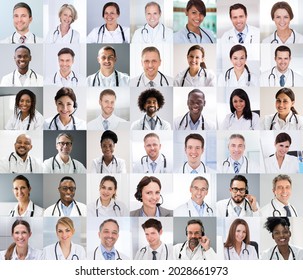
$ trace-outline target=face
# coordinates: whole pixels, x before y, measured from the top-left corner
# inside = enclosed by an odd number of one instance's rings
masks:
[[[113,222],[106,222],[102,228],[101,232],[98,233],[100,239],[103,246],[108,249],[112,249],[114,246],[119,236],[119,230],[117,225]]]
[[[186,15],[188,18],[188,27],[191,28],[199,28],[204,19],[204,17],[198,10],[195,6],[192,6],[187,12],[186,10]]]
[[[28,245],[28,241],[31,235],[31,232],[28,232],[28,231],[25,225],[20,224],[16,226],[15,227],[13,231],[12,237],[14,241],[15,242],[17,247],[26,248]]]
[[[60,19],[61,24],[69,26],[72,23],[73,19],[72,13],[70,9],[67,8],[63,10],[61,14]]]
[[[228,147],[230,155],[233,160],[238,160],[243,156],[245,149],[245,144],[243,140],[244,139],[238,138],[234,138],[230,140]]]
[[[148,228],[145,228],[144,230],[146,239],[149,244],[152,248],[157,248],[160,244],[160,237],[162,233],[162,231],[161,229],[159,233],[156,228],[152,227]]]
[[[15,196],[19,203],[20,202],[28,202],[29,200],[31,188],[28,188],[25,181],[23,180],[15,180],[13,183],[13,192]]]
[[[294,104],[294,101],[291,101],[291,100],[286,94],[282,93],[278,95],[276,101],[276,108],[279,115],[288,115],[291,110],[291,108]]]
[[[99,103],[101,107],[102,111],[104,114],[109,116],[113,113],[115,105],[115,101],[116,99],[114,95],[105,95],[101,97],[103,98],[99,100]]]
[[[273,188],[273,192],[276,198],[282,203],[286,205],[287,205],[292,193],[292,187],[289,181],[287,180],[280,180],[278,181],[277,181],[274,190]]]
[[[187,226],[187,239],[189,240],[193,238],[200,238],[202,236],[202,232],[201,227],[199,224],[191,224]]]
[[[189,163],[197,163],[201,161],[201,157],[203,153],[204,149],[203,147],[202,149],[202,144],[200,140],[190,138],[192,139],[188,139],[187,144],[186,142],[185,152]]]
[[[245,105],[245,100],[244,100],[237,96],[234,96],[232,100],[233,107],[234,107],[237,113],[243,113],[244,109],[246,104]]]
[[[242,32],[246,26],[247,17],[243,9],[236,9],[231,11],[231,15],[230,17],[233,25],[238,32]]]
[[[143,56],[142,57],[141,61],[145,75],[149,78],[152,79],[156,76],[158,72],[158,68],[159,68],[161,64],[161,60],[157,52],[145,52]]]
[[[150,116],[154,116],[159,108],[157,100],[155,97],[149,97],[146,101],[144,105],[144,109],[145,109],[147,115]]]
[[[193,69],[200,68],[200,64],[204,61],[203,55],[201,51],[202,50],[192,50],[187,57],[188,64],[190,68],[195,68]]]
[[[231,197],[235,203],[240,204],[244,200],[246,195],[245,193],[246,189],[245,182],[236,180],[234,180],[230,189]]]
[[[61,72],[64,73],[70,73],[72,71],[71,69],[74,62],[74,59],[72,55],[70,54],[61,54],[58,58],[59,67]]]
[[[70,180],[65,180],[61,182],[59,188],[58,188],[60,195],[61,202],[65,205],[70,205],[70,203],[72,203],[76,191],[76,187],[74,182]]]
[[[103,69],[109,71],[114,71],[115,64],[116,62],[116,58],[114,52],[111,50],[106,50],[102,49],[99,53],[97,58],[98,62],[100,65],[101,69]]]
[[[288,51],[277,51],[277,54],[275,58],[277,70],[282,73],[286,72],[287,70],[291,59]]]
[[[150,159],[154,161],[155,160],[158,158],[160,152],[161,146],[159,139],[156,137],[147,137],[144,143],[144,147],[147,155],[148,155]]]
[[[198,92],[195,92],[191,93],[188,99],[187,104],[191,116],[193,116],[197,118],[199,118],[206,103],[205,99],[202,93]]]
[[[191,195],[191,199],[197,203],[198,205],[202,205],[203,202],[205,197],[208,193],[208,188],[207,184],[205,180],[195,180],[190,188]]]
[[[150,182],[149,184],[143,187],[142,192],[142,198],[143,206],[146,207],[154,209],[156,208],[156,204],[159,202],[160,198],[160,186],[155,182]]]
[[[27,9],[25,8],[18,8],[14,10],[13,15],[14,26],[19,33],[25,33],[29,31],[29,26],[32,20],[32,17],[30,17]]]
[[[284,9],[277,9],[274,14],[274,21],[278,31],[281,31],[288,30],[289,26],[291,20],[289,15],[287,11]]]
[[[19,108],[23,115],[24,114],[29,114],[29,112],[31,108],[32,102],[30,96],[26,94],[23,94],[20,99],[19,102]]]
[[[60,223],[57,226],[57,231],[56,229],[57,236],[61,244],[62,242],[71,242],[72,237],[74,233],[74,231],[69,227]]]
[[[113,198],[116,193],[116,191],[115,186],[113,182],[109,180],[108,180],[106,181],[105,181],[101,184],[99,189],[100,197],[102,201],[107,202],[111,200],[111,198]]]
[[[146,6],[145,13],[146,20],[148,24],[148,25],[152,27],[153,28],[157,26],[159,22],[159,20],[161,16],[160,12],[157,6],[155,5],[151,5],[147,7]]]
[[[112,157],[114,152],[115,145],[113,141],[110,139],[104,139],[100,145],[101,145],[101,149],[104,156],[105,157]]]
[[[29,151],[32,149],[31,138],[27,135],[21,134],[23,135],[18,136],[14,145],[16,153],[21,157],[25,157],[27,156]]]
[[[278,246],[288,245],[291,235],[291,233],[288,227],[284,227],[283,225],[279,224],[274,229],[272,233],[272,237],[275,241]]]
[[[276,150],[276,154],[279,158],[280,157],[284,158],[288,151],[289,151],[290,145],[289,141],[286,141],[282,142],[275,144]]]
[[[246,237],[246,227],[244,225],[240,224],[236,227],[235,236],[235,238],[238,243],[241,243]]]
[[[18,69],[23,70],[27,70],[29,66],[29,62],[31,61],[31,56],[28,51],[28,50],[24,48],[20,48],[16,50],[14,57],[15,62],[18,68]]]
[[[72,99],[68,96],[62,96],[56,101],[57,111],[59,113],[60,117],[65,118],[69,118],[70,116],[74,111],[74,103]]]
[[[119,16],[115,7],[113,6],[109,6],[105,9],[104,14],[104,19],[107,25],[115,25],[117,24],[117,20]]]
[[[233,65],[234,69],[240,71],[244,71],[244,69],[247,59],[244,50],[240,50],[233,53],[231,58],[231,62]]]
[[[60,156],[66,156],[70,155],[70,154],[72,150],[72,143],[70,139],[69,139],[65,136],[60,136],[56,145],[56,148]]]

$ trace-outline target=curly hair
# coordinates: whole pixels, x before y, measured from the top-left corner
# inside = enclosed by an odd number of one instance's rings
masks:
[[[158,110],[162,108],[165,103],[165,101],[164,97],[161,92],[153,88],[151,88],[144,91],[139,95],[138,100],[138,106],[141,111],[145,112],[144,106],[147,101],[147,99],[153,97],[157,99],[157,101],[159,108]]]

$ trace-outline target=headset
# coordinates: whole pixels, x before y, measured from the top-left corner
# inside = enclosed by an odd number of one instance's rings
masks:
[[[52,216],[54,216],[54,213],[57,207],[58,211],[59,217],[61,217],[61,211],[59,206],[59,202],[62,200],[60,198],[56,203],[54,207],[52,212]],[[77,209],[79,216],[82,216],[81,212],[75,200],[72,201],[74,202],[76,209],[77,207]]]
[[[188,68],[185,73],[182,80],[181,87],[185,86],[184,85],[185,79],[190,69],[191,68]],[[205,69],[202,67],[201,67],[198,73],[198,76],[201,76],[201,71],[205,72],[204,73],[205,80],[207,78],[207,74]]]
[[[11,43],[13,44],[17,44],[14,42],[14,38],[16,34],[16,30],[12,35],[11,39]],[[36,35],[32,33],[32,34],[34,38],[34,43],[36,43]]]
[[[141,258],[140,259],[144,259],[143,258],[146,253],[147,249],[146,245],[144,248],[143,246],[140,250],[140,252],[139,256],[141,255]],[[166,255],[165,260],[168,260],[168,248],[166,244],[164,244],[165,248]],[[137,258],[139,259],[139,257]]]
[[[203,202],[206,207],[206,212],[207,212],[209,216],[213,215],[213,209],[205,202]],[[189,215],[189,217],[193,217],[191,215],[191,212],[189,208],[188,201],[186,204],[188,209]]]
[[[55,168],[55,161],[58,166],[60,171],[61,169],[61,167],[59,163],[56,159],[55,157],[57,156],[54,156],[52,160],[52,169],[54,172]],[[71,157],[71,159],[73,166],[73,173],[76,173],[76,165],[73,159]]]
[[[253,212],[252,208],[249,202],[245,197],[244,200],[244,210],[247,211],[247,204],[251,212]],[[226,212],[225,216],[228,217],[229,215],[228,208],[231,202],[232,198],[230,198],[226,206]],[[246,185],[245,195],[249,194],[248,193],[248,188]]]
[[[71,82],[74,86],[74,83],[77,87],[78,83],[78,79],[75,74],[74,71],[71,71],[71,72],[73,76],[71,78]],[[53,83],[56,84],[57,72],[56,72],[53,78]]]
[[[36,84],[38,79],[37,76],[37,74],[31,69],[30,68],[30,73],[29,78],[31,82],[31,80],[33,74],[36,80]],[[12,86],[15,86],[15,76],[16,70],[13,71],[12,82]]]
[[[9,157],[8,159],[9,163],[9,170],[11,170],[11,158],[15,158],[14,159],[16,163],[17,166],[17,158],[14,154],[14,152],[12,152]],[[32,162],[30,155],[28,158],[29,160],[30,173],[33,173]],[[11,172],[14,173],[16,172]]]
[[[268,81],[269,87],[271,83],[270,82],[271,79],[273,78],[274,81],[273,86],[275,86],[276,76],[273,72],[276,67],[275,65],[271,70],[271,72],[268,77]],[[292,87],[294,87],[294,79],[295,81],[294,77],[294,73],[293,70],[289,68],[290,72],[291,70],[292,82]]]
[[[60,33],[59,31],[59,27],[58,25],[56,29],[53,33],[53,42],[55,43],[57,40]],[[74,34],[74,30],[72,28],[71,30],[72,34],[71,32],[70,45],[72,42]]]
[[[293,260],[297,260],[296,259],[293,249],[292,250],[291,246],[288,246],[293,258]],[[277,247],[277,245],[273,248],[272,253],[269,260],[272,260],[274,253]],[[279,260],[279,257],[277,251],[276,254],[277,260]]]
[[[119,205],[114,201],[113,210],[114,211],[116,216],[121,216],[121,209]],[[98,218],[98,210],[97,208],[98,204],[98,200],[100,200],[100,204],[102,204],[100,199],[99,197],[96,201],[96,215]],[[120,215],[117,215],[116,208],[118,208],[118,210],[120,213]]]
[[[270,42],[271,44],[274,43],[279,43],[279,40],[278,42],[276,35],[277,37],[277,29],[274,33],[274,39]],[[294,30],[292,28],[291,31],[293,35],[293,44],[295,44],[296,39]]]
[[[231,121],[232,117],[236,118],[236,117],[235,113],[232,113],[229,119],[229,128],[230,128],[232,124]],[[250,125],[249,129],[252,130],[254,130],[252,122],[252,117],[250,120]]]
[[[245,254],[246,253],[249,258],[249,252],[247,248],[247,244],[245,244],[245,247],[242,251],[243,257]],[[228,260],[231,260],[230,255],[230,248],[229,247],[227,248]]]
[[[117,259],[115,260],[122,260],[118,251],[118,250],[115,249],[115,251],[117,254]],[[94,254],[94,258],[92,259],[96,260],[96,254],[99,247],[99,246],[95,249]]]
[[[148,41],[149,40],[146,40],[147,35],[148,37],[148,33],[149,33],[147,28],[146,27],[147,23],[146,23],[141,30],[141,35],[143,39],[143,40],[146,44]],[[162,36],[163,41],[165,41],[165,28],[164,24],[161,24],[162,26],[163,31]],[[146,36],[144,36],[144,32],[146,32]]]
[[[280,211],[274,206],[273,199],[271,200],[271,204],[273,208],[273,217],[281,217],[282,215]],[[293,206],[291,204],[290,206],[292,209],[296,217],[298,216]]]
[[[177,129],[180,129],[184,120],[186,121],[184,129],[186,129],[188,125],[189,122],[188,117],[190,113],[191,112],[187,112],[183,117],[181,120],[179,124],[179,128]],[[202,122],[201,127],[201,129],[204,130],[205,128],[204,122],[204,118],[202,114],[201,115]]]
[[[30,217],[33,217],[34,215],[35,208],[35,204],[33,202],[33,206],[31,211],[30,212]],[[11,210],[9,216],[14,217],[16,211],[15,210]]]
[[[100,70],[96,72],[94,77],[92,86],[94,87],[96,83],[96,79],[98,82],[98,86],[101,86],[101,82],[99,76]],[[114,71],[115,75],[116,86],[118,87],[119,85],[118,73],[116,70]]]
[[[162,128],[162,123],[161,119],[157,116],[156,115],[155,128],[159,120],[160,127],[161,126]],[[145,113],[143,120],[142,126],[142,130],[144,130],[145,129],[146,115]]]
[[[169,85],[169,83],[167,79],[164,74],[159,71],[158,72],[160,75],[160,86],[163,86],[163,79],[164,79],[168,87]],[[139,87],[141,81],[144,73],[142,73],[139,78],[136,86]]]
[[[224,167],[227,162],[228,166],[228,169],[231,165],[231,164],[228,157],[227,159],[226,157],[226,160],[222,162],[224,163],[222,164],[223,166]],[[246,162],[246,168],[245,173],[248,173],[248,164],[249,166],[248,158],[245,156],[243,156]]]
[[[273,117],[271,121],[270,130],[273,130],[273,127],[276,123],[274,120],[278,114],[278,112],[276,112]],[[289,120],[289,123],[291,123],[292,116],[293,117],[294,117],[296,122],[296,126],[298,126],[298,119],[296,115],[296,113],[295,115],[292,111],[292,115]]]
[[[57,249],[58,243],[60,242],[56,242],[54,250],[55,254],[56,260],[58,260]],[[71,260],[79,260],[79,258],[77,254],[73,254],[71,258]]]
[[[104,23],[99,29],[98,32],[97,42],[95,43],[99,43],[99,40],[101,31],[102,29],[102,38],[101,43],[103,43],[103,38],[105,33],[105,29],[106,27]],[[121,25],[118,24],[119,27],[121,32],[122,42],[122,43],[126,43],[125,36],[123,29],[121,26]]]
[[[204,173],[206,173],[206,169],[205,164],[201,161],[199,162],[203,165]],[[188,165],[188,161],[186,161],[183,166],[183,172],[181,173],[185,173],[185,167],[187,163]]]
[[[231,71],[235,68],[233,67],[229,68],[225,73],[225,82],[227,83],[230,79]],[[247,65],[244,65],[245,68],[248,74],[248,79],[246,85],[246,86],[250,86],[251,78],[251,74],[249,69]]]
[[[140,163],[141,161],[141,164],[144,170],[144,158],[146,158],[145,163],[147,167],[147,171],[144,173],[149,173],[148,160],[148,155],[146,155],[142,157]],[[167,166],[167,161],[165,155],[161,153],[161,155],[163,158],[163,172],[164,174]],[[161,171],[160,169],[160,173],[162,173]]]
[[[197,37],[196,34],[188,29],[187,25],[186,24],[187,34],[187,38],[191,44],[192,42],[190,37],[191,35],[194,36],[196,44],[197,43],[202,43],[202,36],[201,34],[200,37],[200,42],[197,41]],[[206,31],[205,31],[200,27],[199,26],[200,31],[200,35],[201,33],[201,32],[205,34],[208,38],[210,42],[210,43],[214,43],[213,41]]]
[[[112,161],[111,159],[111,164],[114,164],[115,161],[116,169],[118,168],[118,164],[117,160],[115,156],[114,155]],[[100,169],[100,173],[103,173],[103,166],[104,156],[102,156]]]

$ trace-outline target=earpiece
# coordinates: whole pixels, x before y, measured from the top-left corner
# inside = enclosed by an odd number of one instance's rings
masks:
[[[75,109],[77,109],[78,106],[76,101],[75,100],[73,107]]]

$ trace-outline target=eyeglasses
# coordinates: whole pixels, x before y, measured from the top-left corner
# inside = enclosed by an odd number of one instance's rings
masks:
[[[201,231],[191,232],[192,231],[187,231],[187,235],[194,236],[201,236],[202,235]]]
[[[240,188],[242,189],[236,188],[232,188],[232,192],[234,193],[241,192],[239,193],[244,194],[246,190],[246,188]]]
[[[65,192],[67,192],[69,190],[71,192],[75,192],[76,188],[77,187],[69,187],[63,186],[65,187],[61,187],[59,188]]]
[[[204,192],[208,191],[208,189],[203,187],[201,188],[200,188],[196,186],[192,186],[192,187],[197,193],[199,191]]]
[[[72,142],[57,142],[57,144],[58,144],[62,147],[64,147],[66,144],[67,147],[71,147],[72,146]]]

